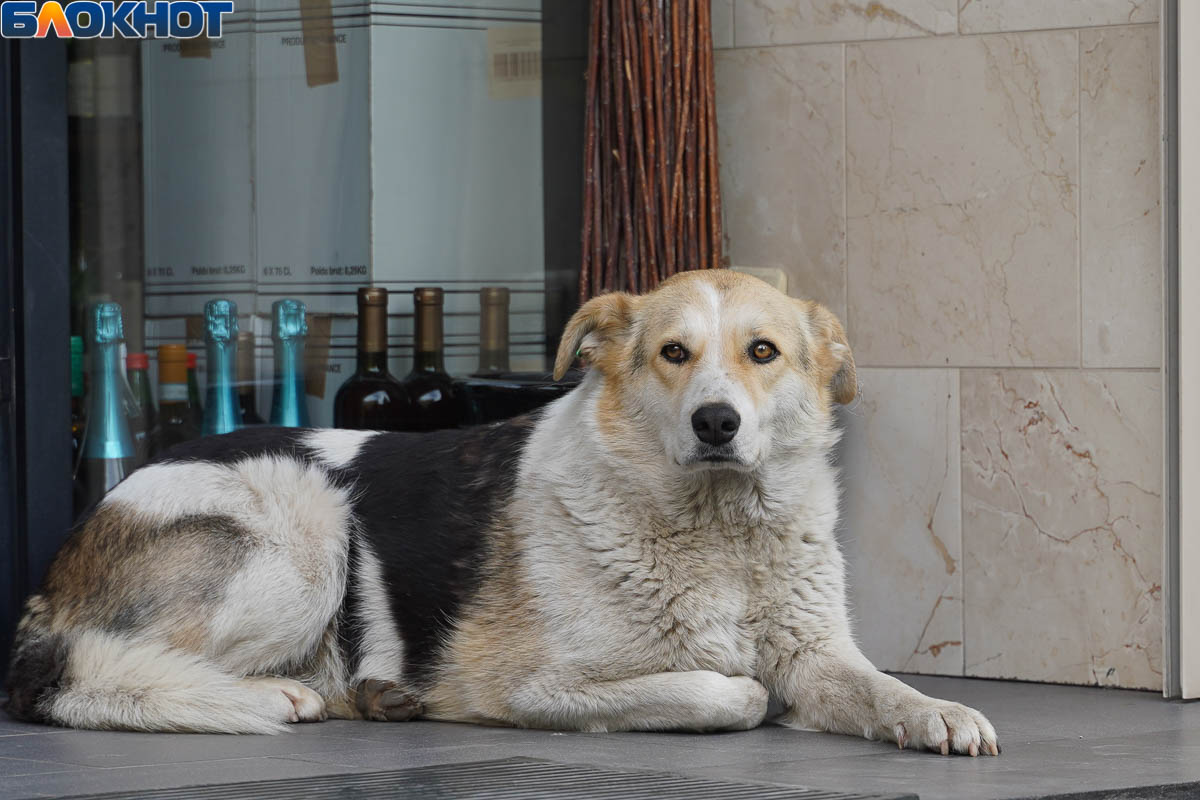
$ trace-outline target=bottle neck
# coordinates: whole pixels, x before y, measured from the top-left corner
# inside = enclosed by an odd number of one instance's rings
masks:
[[[414,339],[415,337],[413,372],[445,372],[444,359],[443,311],[441,302],[417,303],[416,309]]]
[[[71,377],[71,398],[81,398],[84,394],[83,363],[83,354],[73,350],[70,355]]]
[[[507,292],[502,300],[482,303],[480,318],[480,355],[478,373],[489,374],[510,372],[509,359],[509,341]]]
[[[84,457],[94,459],[125,459],[134,457],[134,446],[123,401],[123,386],[119,345],[115,343],[94,344],[88,428],[83,450]]]
[[[237,429],[240,425],[240,409],[237,404],[234,389],[234,380],[237,346],[235,341],[224,341],[214,340],[208,342],[206,347],[207,359],[207,381],[205,399],[205,410],[202,433],[206,435],[226,433]]]
[[[357,350],[357,372],[370,374],[385,373],[387,368],[387,327],[386,304],[360,302],[358,309]]]
[[[137,368],[127,370],[127,378],[135,398],[141,407],[143,415],[148,415],[154,411],[153,397],[150,387],[149,377],[145,369]]]
[[[434,351],[425,351],[419,350],[414,353],[414,357],[413,372],[439,373],[445,373],[444,356],[442,350]]]
[[[356,369],[358,373],[369,375],[381,375],[387,373],[387,353],[386,349],[381,351],[365,351],[360,349],[357,354],[357,358]]]
[[[278,340],[274,341],[275,370],[271,417],[271,424],[295,427],[306,427],[310,425],[305,397],[303,379],[303,363],[305,343],[301,337]]]
[[[489,349],[481,348],[479,365],[477,374],[498,374],[510,372],[508,348],[500,349]]]

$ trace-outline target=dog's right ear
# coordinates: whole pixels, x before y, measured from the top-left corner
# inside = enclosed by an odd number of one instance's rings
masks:
[[[627,293],[617,292],[598,296],[588,301],[573,315],[564,332],[557,352],[554,370],[554,380],[560,380],[577,356],[588,362],[598,362],[604,350],[623,337],[631,325],[633,308],[637,298]]]

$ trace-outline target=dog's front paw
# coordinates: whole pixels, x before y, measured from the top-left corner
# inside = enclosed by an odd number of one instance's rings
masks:
[[[979,712],[961,704],[924,697],[922,701],[913,703],[900,711],[900,721],[895,723],[893,731],[894,737],[900,748],[928,749],[946,755],[954,753],[976,756],[982,753],[986,755],[1000,755],[1000,748],[993,725]]]
[[[766,688],[755,679],[744,676],[737,676],[727,679],[733,690],[732,694],[735,699],[733,705],[736,710],[736,719],[723,729],[730,730],[750,730],[760,725],[765,717],[768,707],[769,694]]]

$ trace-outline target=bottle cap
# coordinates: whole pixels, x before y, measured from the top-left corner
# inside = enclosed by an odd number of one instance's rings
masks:
[[[381,287],[360,287],[357,291],[357,301],[360,306],[367,305],[373,306],[378,305],[386,306],[388,297],[388,289]]]
[[[95,305],[93,309],[93,329],[94,341],[99,344],[118,343],[124,339],[121,306],[115,302],[103,302]]]
[[[185,345],[179,344],[165,344],[159,346],[157,351],[159,370],[159,382],[164,384],[171,383],[187,383],[187,373],[188,355]]]
[[[205,322],[206,326],[205,339],[209,342],[228,342],[236,338],[238,334],[237,306],[235,302],[225,299],[216,299],[208,301],[205,305]]]
[[[126,357],[126,365],[127,369],[136,369],[147,370],[149,367],[149,356],[145,353],[129,353]]]
[[[481,307],[492,305],[499,305],[508,306],[510,298],[510,291],[507,287],[485,286],[480,289],[480,301]]]
[[[443,304],[444,295],[443,290],[439,287],[417,287],[413,291],[415,305],[423,305],[428,304],[439,305]]]
[[[306,336],[308,332],[306,317],[306,305],[301,301],[288,298],[275,301],[272,306],[273,325],[272,330],[272,338],[279,341]]]
[[[187,369],[192,370],[197,369],[197,354],[193,352],[187,352],[186,359]]]

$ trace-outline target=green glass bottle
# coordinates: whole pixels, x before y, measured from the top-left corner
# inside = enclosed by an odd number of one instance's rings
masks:
[[[253,331],[240,330],[238,334],[237,375],[237,388],[238,400],[241,412],[241,422],[243,426],[262,425],[266,423],[257,410],[255,337]]]
[[[303,302],[292,299],[276,300],[272,307],[274,356],[274,388],[270,418],[270,424],[291,427],[310,427],[310,423],[304,387],[303,365],[307,332],[306,307]]]
[[[157,410],[155,406],[148,373],[150,359],[146,353],[131,353],[126,356],[126,374],[133,397],[137,404],[138,412],[131,422],[131,432],[134,438],[138,466],[144,464],[152,454],[153,431],[157,423]]]
[[[241,412],[235,394],[235,371],[237,360],[238,328],[237,309],[235,302],[224,299],[214,299],[205,304],[207,372],[205,407],[202,435],[213,435],[231,432],[241,427]]]
[[[136,451],[130,429],[123,396],[124,385],[119,348],[124,338],[121,306],[115,302],[98,303],[91,313],[92,364],[87,432],[85,436],[79,476],[83,483],[83,504],[85,508],[92,506],[135,468]]]
[[[84,401],[84,372],[83,367],[84,355],[83,336],[70,336],[71,399],[71,432],[73,448],[72,453],[72,465],[74,469],[77,465],[82,449],[86,423],[86,413]]]
[[[154,436],[154,451],[160,453],[179,443],[199,438],[201,432],[194,422],[193,410],[190,404],[187,382],[188,374],[188,354],[184,344],[162,344],[158,349],[159,396],[158,423]]]
[[[198,431],[203,425],[204,412],[198,380],[198,358],[196,353],[188,351],[187,356],[187,382],[188,400],[191,411],[192,421]]]

